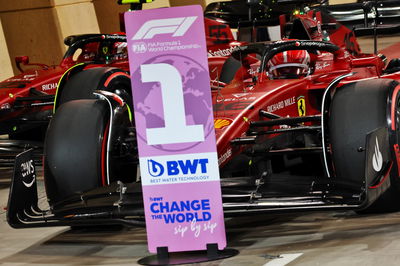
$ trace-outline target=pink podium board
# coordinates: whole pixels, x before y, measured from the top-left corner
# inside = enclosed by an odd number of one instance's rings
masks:
[[[129,12],[125,14],[134,105],[134,113],[138,143],[141,176],[149,251],[155,253],[158,247],[167,247],[170,252],[198,250],[205,250],[207,244],[217,243],[220,250],[225,248],[226,240],[214,127],[204,27],[203,12],[201,6],[187,6],[170,8]]]

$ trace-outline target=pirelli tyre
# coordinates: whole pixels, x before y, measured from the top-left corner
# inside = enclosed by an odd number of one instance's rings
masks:
[[[94,99],[93,91],[102,90],[112,92],[118,95],[132,108],[131,84],[129,75],[123,70],[115,68],[102,67],[100,68],[95,68],[87,69],[72,75],[58,91],[55,104],[57,108],[64,103],[74,100],[81,99]]]
[[[110,118],[108,105],[106,101],[86,99],[87,100],[80,100],[70,101],[60,106],[50,123],[47,132],[44,148],[44,173],[47,196],[51,205],[83,192],[96,188],[104,184],[104,153],[106,149],[109,123]]]
[[[395,211],[400,209],[400,188],[399,167],[396,157],[396,151],[400,138],[400,96],[398,83],[392,80],[384,79],[375,79],[356,82],[345,85],[337,89],[333,97],[330,108],[328,125],[333,167],[333,177],[343,182],[354,184],[359,187],[361,192],[365,187],[367,198],[367,203],[361,211],[368,212],[380,212]],[[378,130],[383,131],[388,140],[387,150],[381,150],[385,147],[377,147],[380,153],[388,154],[387,173],[378,180],[368,180],[366,170],[366,164],[371,164],[370,159],[367,155],[367,136]],[[388,189],[382,184],[389,185]],[[373,198],[375,194],[377,199]]]

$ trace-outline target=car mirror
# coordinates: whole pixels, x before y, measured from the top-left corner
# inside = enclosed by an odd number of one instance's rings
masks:
[[[21,62],[24,66],[25,65],[29,64],[29,57],[27,56],[19,56],[15,57],[15,59],[16,65],[18,70],[22,73],[23,71],[21,67]]]
[[[29,56],[17,56],[16,58],[15,56],[15,61],[17,64],[21,64],[22,63],[24,65],[29,64]]]

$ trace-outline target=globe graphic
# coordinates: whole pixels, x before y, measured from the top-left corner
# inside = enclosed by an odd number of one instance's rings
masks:
[[[212,108],[209,98],[209,94],[204,93],[204,84],[209,84],[209,75],[207,70],[202,67],[199,63],[188,57],[179,55],[162,55],[147,60],[144,64],[158,64],[163,63],[172,65],[180,72],[183,86],[183,93],[187,125],[203,125],[204,129],[205,139],[207,138],[214,128],[213,121],[209,115]],[[133,89],[140,88],[140,93],[135,93],[135,116],[136,121],[144,119],[147,128],[158,128],[165,127],[163,106],[161,98],[161,91],[160,84],[156,82],[141,83],[141,74],[138,68],[132,75]],[[178,145],[171,144],[159,145],[153,145],[154,148],[165,151],[184,151],[202,143],[200,142],[195,143],[181,143]],[[138,137],[145,141],[145,133],[138,131]],[[154,73],[155,76],[160,73]]]

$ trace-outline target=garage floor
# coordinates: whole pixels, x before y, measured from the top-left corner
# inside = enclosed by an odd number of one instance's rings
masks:
[[[366,265],[400,265],[400,213],[373,215],[358,215],[352,211],[339,212],[294,213],[282,215],[271,215],[235,218],[226,220],[228,247],[240,250],[240,255],[224,260],[198,264],[199,265],[265,265],[269,266],[290,265],[322,265],[326,266],[335,265]],[[6,219],[5,209],[7,202],[10,179],[12,173],[10,168],[0,168],[0,265],[136,265],[138,259],[148,255],[146,241],[146,234],[144,228],[132,228],[116,227],[98,228],[94,230],[65,227],[26,229],[13,229],[8,226]],[[396,42],[400,41],[399,37],[379,38],[380,50]],[[365,52],[372,52],[371,40],[363,38],[360,42]],[[44,202],[43,182],[39,179],[39,185],[41,201]]]
[[[235,218],[226,220],[229,247],[240,250],[240,255],[224,260],[198,264],[200,265],[282,265],[352,265],[400,265],[400,213],[377,215],[358,215],[351,211],[346,212],[328,212],[276,215],[255,216],[248,218]],[[0,265],[136,265],[137,260],[148,255],[146,243],[146,234],[144,228],[107,227],[92,229],[73,229],[66,227],[27,229],[13,229],[8,226],[4,209],[9,189],[3,187],[0,191],[0,205],[2,209],[0,216]],[[40,191],[43,191],[43,183],[39,182]]]

